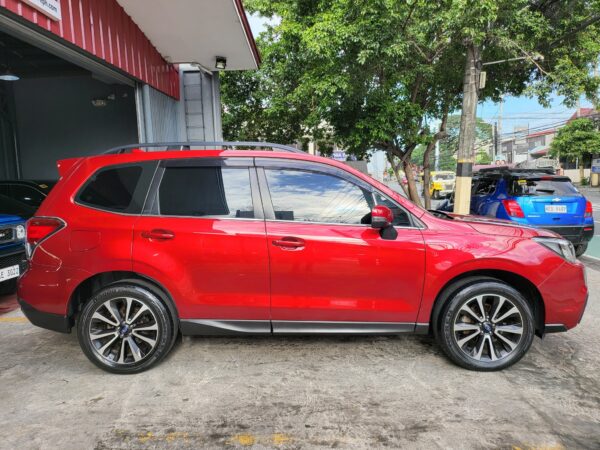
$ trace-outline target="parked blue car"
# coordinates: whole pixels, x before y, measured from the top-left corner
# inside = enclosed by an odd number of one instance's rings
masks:
[[[473,178],[471,205],[471,214],[491,217],[513,221],[519,224],[548,229],[562,236],[574,245],[578,257],[586,251],[588,243],[594,235],[594,225],[592,205],[577,189],[568,177],[556,175],[552,169],[523,169],[492,168],[479,170]]]
[[[25,253],[25,237],[26,233],[24,220],[17,216],[0,214],[0,295],[10,294],[16,292],[17,280],[24,270],[26,262]]]

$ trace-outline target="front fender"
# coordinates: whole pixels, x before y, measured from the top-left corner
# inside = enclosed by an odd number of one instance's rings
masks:
[[[531,240],[518,237],[496,236],[478,234],[470,234],[458,237],[454,234],[451,238],[441,233],[435,233],[429,234],[425,231],[426,251],[426,274],[422,300],[417,323],[429,323],[432,310],[437,297],[445,287],[458,278],[472,274],[482,273],[505,272],[517,275],[526,279],[538,287],[556,271],[565,262],[561,257]]]

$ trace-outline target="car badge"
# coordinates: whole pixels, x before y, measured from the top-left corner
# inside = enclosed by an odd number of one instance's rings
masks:
[[[552,200],[553,202],[557,202],[561,201],[561,198],[553,198]]]

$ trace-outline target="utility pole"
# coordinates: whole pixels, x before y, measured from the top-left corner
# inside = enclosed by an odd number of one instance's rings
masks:
[[[503,105],[504,95],[501,95],[500,98],[499,109],[497,125],[497,132],[499,143],[498,141],[498,146],[501,147],[502,137],[502,125]],[[506,155],[502,158],[506,161],[508,161],[508,159]]]
[[[440,163],[440,144],[439,140],[436,141],[435,150],[435,163],[434,165],[435,171],[439,171]]]
[[[473,169],[476,120],[476,114],[479,90],[479,76],[481,71],[480,50],[476,43],[470,42],[467,46],[467,54],[463,84],[463,97],[458,152],[457,156],[456,187],[454,209],[454,213],[461,214],[469,214],[470,208],[471,184]]]
[[[493,125],[493,162],[495,162],[498,155],[498,151],[499,147],[498,140],[499,136],[498,135],[498,124],[496,121]]]

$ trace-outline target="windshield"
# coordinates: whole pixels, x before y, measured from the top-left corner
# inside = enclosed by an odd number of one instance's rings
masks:
[[[451,174],[438,174],[434,175],[433,179],[437,181],[442,180],[454,180],[455,176],[455,174]]]
[[[516,179],[512,181],[511,194],[515,196],[542,196],[546,195],[563,196],[575,196],[579,195],[579,191],[567,180],[546,180],[524,179]]]

